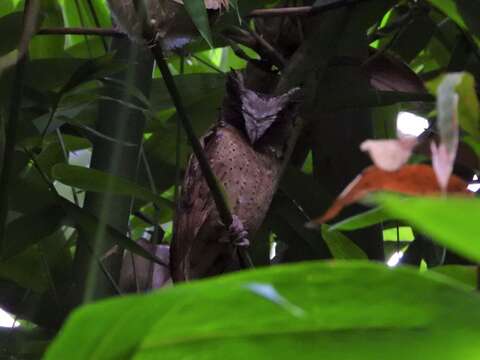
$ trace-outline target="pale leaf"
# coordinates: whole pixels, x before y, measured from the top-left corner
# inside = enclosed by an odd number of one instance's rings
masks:
[[[413,148],[416,146],[417,142],[416,138],[412,137],[405,137],[405,138],[386,140],[366,140],[360,145],[360,149],[365,152],[368,152],[375,165],[379,168],[386,171],[395,171],[402,167],[407,162],[411,155]]]

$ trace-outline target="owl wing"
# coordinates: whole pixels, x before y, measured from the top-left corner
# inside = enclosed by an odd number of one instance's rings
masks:
[[[174,281],[181,281],[188,278],[190,262],[190,253],[195,241],[202,241],[198,239],[199,233],[202,229],[202,237],[205,233],[205,228],[208,227],[209,218],[215,217],[216,207],[207,184],[202,175],[201,169],[195,156],[192,154],[188,162],[181,194],[180,200],[178,204],[174,231],[174,235],[171,246],[171,265],[172,277]],[[207,158],[211,159],[217,144],[217,128],[212,128],[201,140]],[[218,176],[224,173],[224,165],[220,162],[210,161],[211,169],[220,181],[223,180]]]

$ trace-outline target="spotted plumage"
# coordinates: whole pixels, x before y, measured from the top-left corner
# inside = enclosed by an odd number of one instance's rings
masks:
[[[288,121],[281,121],[293,117],[288,112],[291,93],[276,97],[259,94],[245,88],[241,73],[233,73],[228,80],[226,97],[219,122],[201,139],[204,150],[215,175],[224,187],[233,211],[251,238],[258,229],[271,202],[282,165],[281,153],[284,140],[279,136],[288,130]],[[219,274],[239,268],[235,246],[229,239],[230,233],[220,221],[219,216],[207,185],[202,175],[196,158],[192,155],[187,167],[175,223],[175,230],[171,248],[171,260],[172,276],[174,281],[190,280]]]

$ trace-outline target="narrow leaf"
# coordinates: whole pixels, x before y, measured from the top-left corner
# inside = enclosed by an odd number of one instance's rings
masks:
[[[330,226],[330,230],[349,231],[355,230],[378,224],[385,221],[391,220],[391,216],[385,212],[384,208],[378,207],[377,208],[363,212],[363,213],[353,216],[334,224]]]
[[[368,259],[367,255],[351,240],[339,231],[333,230],[327,225],[323,224],[322,227],[322,236],[334,258],[341,260],[361,259],[365,260]]]
[[[204,1],[194,0],[184,0],[184,4],[187,11],[202,37],[205,39],[209,46],[213,48],[213,43],[212,38],[208,16],[205,5]]]

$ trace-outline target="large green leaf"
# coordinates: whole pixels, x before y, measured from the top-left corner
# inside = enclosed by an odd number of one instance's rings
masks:
[[[146,296],[135,296],[101,302],[86,307],[75,312],[47,353],[46,359],[185,359],[267,359],[375,359],[380,355],[389,359],[479,359],[480,349],[477,345],[480,297],[440,275],[422,275],[410,268],[390,269],[378,264],[355,262],[337,262],[333,263],[307,263],[239,273],[211,280],[179,286]]]
[[[413,225],[420,231],[431,236],[433,240],[453,250],[466,257],[475,261],[480,261],[480,242],[478,238],[479,231],[478,226],[478,217],[480,213],[480,199],[468,198],[409,198],[407,199],[392,195],[383,195],[378,197],[378,201],[384,206],[385,210],[393,216],[405,221]]]
[[[478,278],[477,269],[475,266],[453,265],[446,265],[444,266],[440,266],[432,268],[431,271],[436,272],[449,277],[458,281],[469,287],[471,290],[475,290],[477,286],[478,282]]]

